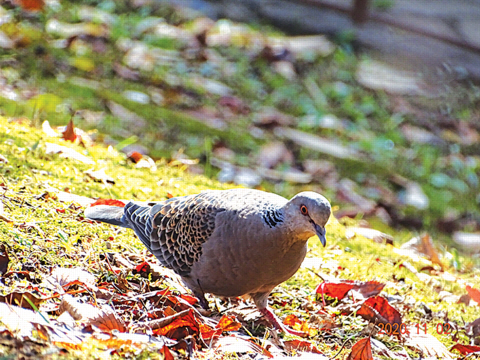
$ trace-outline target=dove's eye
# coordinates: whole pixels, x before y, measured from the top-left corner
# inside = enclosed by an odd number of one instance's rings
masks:
[[[305,205],[301,205],[300,210],[303,215],[308,215],[308,210],[306,206]]]

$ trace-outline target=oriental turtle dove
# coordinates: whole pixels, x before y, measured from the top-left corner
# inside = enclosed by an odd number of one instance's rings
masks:
[[[206,307],[205,292],[219,296],[230,297],[249,295],[261,312],[275,328],[294,334],[299,333],[285,327],[267,307],[267,297],[274,287],[290,278],[299,268],[307,253],[307,240],[316,234],[325,247],[325,227],[331,212],[331,206],[326,198],[316,192],[300,192],[289,201],[281,196],[257,190],[243,189],[211,190],[194,195],[173,198],[144,207],[130,201],[125,207],[98,205],[86,209],[85,214],[87,218],[132,229],[144,244],[158,259],[162,264],[178,273],[187,285],[199,298],[202,305]]]

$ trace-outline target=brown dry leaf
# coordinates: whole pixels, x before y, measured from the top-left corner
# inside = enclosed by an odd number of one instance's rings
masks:
[[[248,353],[261,354],[270,358],[274,357],[270,352],[259,345],[250,340],[250,339],[239,336],[226,336],[218,339],[213,346],[215,350],[220,352],[227,353],[236,353],[234,354],[243,353]]]
[[[371,346],[370,337],[359,340],[352,348],[352,350],[347,359],[348,360],[373,360],[373,358]]]
[[[16,334],[21,337],[25,337],[27,338],[31,336],[34,329],[33,323],[41,324],[46,325],[48,324],[44,317],[39,313],[26,309],[17,306],[0,303],[0,320],[6,327],[11,332]]]
[[[96,281],[95,277],[91,274],[83,269],[77,268],[57,268],[53,270],[51,275],[44,280],[44,286],[55,289],[58,291],[63,292],[62,289],[73,283],[77,284],[79,283],[84,286],[93,291],[97,291]]]
[[[393,250],[396,254],[408,256],[416,261],[422,262],[422,256],[426,256],[431,263],[437,264],[443,269],[443,265],[440,261],[436,250],[429,234],[426,234],[421,237],[415,237],[410,240],[402,245],[399,249],[395,248]],[[423,263],[426,263],[426,260],[423,260]]]
[[[65,295],[62,300],[59,310],[61,312],[67,311],[75,320],[81,320],[85,321],[90,325],[98,327],[100,330],[105,331],[117,330],[121,332],[126,332],[126,327],[122,319],[118,317],[114,310],[110,306],[104,305],[99,309],[92,305],[78,302],[75,298],[70,295]]]
[[[313,344],[307,341],[301,340],[290,340],[284,342],[285,349],[289,352],[292,352],[293,350],[298,351],[314,353],[321,354],[321,351]]]
[[[99,312],[97,308],[90,304],[86,304],[78,302],[73,296],[69,295],[62,296],[62,301],[58,310],[60,314],[67,312],[72,318],[76,320],[80,320],[86,318],[90,315]]]
[[[13,220],[4,215],[3,210],[3,204],[0,200],[0,220],[1,220],[8,223],[12,223],[13,221]]]
[[[48,120],[45,120],[42,124],[42,129],[44,133],[48,136],[53,137],[59,137],[62,136],[53,129],[52,128]]]
[[[123,321],[115,312],[111,307],[104,305],[97,313],[95,316],[89,316],[89,324],[97,327],[103,331],[108,331],[117,330],[121,332],[126,332],[127,329],[125,324]]]
[[[23,291],[15,291],[11,293],[4,296],[0,295],[0,302],[8,304],[16,305],[22,308],[34,310],[34,309],[30,303],[31,302],[34,306],[38,308],[39,306],[45,299],[40,298],[35,295],[31,292]]]
[[[101,182],[105,184],[109,183],[111,184],[115,184],[115,180],[109,176],[105,173],[105,169],[101,169],[96,171],[94,171],[91,169],[86,171],[85,170],[85,174],[92,179],[97,182]]]
[[[426,234],[421,237],[421,246],[420,251],[426,254],[428,257],[432,262],[432,263],[437,264],[443,269],[443,265],[440,260],[438,256],[437,252],[434,246],[431,238],[429,234]]]
[[[8,270],[9,261],[10,261],[6,247],[4,244],[1,244],[0,247],[0,276],[3,276]]]
[[[86,164],[93,165],[96,163],[92,159],[68,147],[46,142],[45,145],[46,146],[45,153],[48,154],[60,154],[59,157],[74,159]]]
[[[393,244],[394,238],[390,235],[379,231],[374,229],[359,227],[347,227],[346,231],[346,235],[347,239],[351,237],[349,232],[353,233],[353,235],[359,235],[372,240],[378,243],[382,243]]]
[[[437,356],[445,360],[453,360],[452,355],[444,345],[436,338],[432,335],[424,333],[422,329],[418,330],[415,326],[407,327],[407,332],[405,336],[406,345],[413,347],[423,352],[425,356]]]

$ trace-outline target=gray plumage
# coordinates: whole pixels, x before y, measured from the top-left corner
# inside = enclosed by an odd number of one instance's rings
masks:
[[[195,195],[174,198],[148,206],[141,206],[131,202],[123,208],[101,205],[86,209],[85,214],[88,218],[133,229],[142,242],[158,259],[165,266],[174,270],[202,301],[204,292],[229,297],[250,295],[259,309],[267,311],[267,297],[274,287],[291,277],[299,268],[306,254],[308,239],[316,234],[325,246],[325,225],[331,213],[330,203],[322,196],[314,192],[301,192],[289,201],[281,196],[256,190],[241,189],[217,191],[205,191]],[[276,327],[283,327],[270,317],[274,314],[265,314]]]

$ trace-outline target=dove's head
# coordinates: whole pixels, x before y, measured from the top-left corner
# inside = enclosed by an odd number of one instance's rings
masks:
[[[318,236],[323,246],[326,246],[325,227],[331,213],[331,206],[328,200],[323,196],[315,192],[308,191],[302,192],[293,197],[285,206],[286,215],[295,223],[294,227],[297,231],[308,236],[309,237],[314,235]]]

